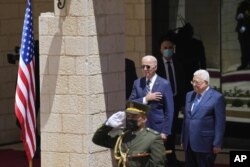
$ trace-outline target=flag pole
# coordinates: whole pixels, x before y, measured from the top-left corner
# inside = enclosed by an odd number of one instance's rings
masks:
[[[29,160],[29,167],[32,167],[32,160]]]

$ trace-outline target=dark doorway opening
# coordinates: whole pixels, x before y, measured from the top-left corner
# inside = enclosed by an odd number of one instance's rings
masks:
[[[156,1],[152,1],[152,54],[155,56],[159,54],[159,41],[162,36],[166,34],[169,29],[169,1],[167,0],[154,0]]]

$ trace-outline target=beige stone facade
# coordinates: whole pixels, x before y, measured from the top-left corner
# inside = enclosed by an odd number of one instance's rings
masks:
[[[42,166],[50,167],[75,166],[93,166],[98,167],[111,166],[111,154],[107,149],[96,146],[91,142],[91,138],[94,132],[105,120],[112,112],[124,109],[125,105],[125,95],[124,54],[125,50],[124,39],[125,34],[124,29],[124,0],[111,0],[95,1],[79,0],[81,1],[72,0],[66,4],[65,8],[61,10],[55,8],[55,13],[43,13],[39,18],[40,59],[41,107],[41,162]],[[137,39],[141,30],[134,34],[133,38]],[[144,51],[140,48],[140,52]]]
[[[125,33],[125,57],[126,57],[134,61],[137,66],[137,75],[139,76],[141,75],[141,71],[139,67],[141,60],[142,56],[146,55],[147,54],[152,54],[151,41],[151,33],[152,29],[151,22],[151,1],[149,0],[125,0]]]
[[[124,57],[131,59],[135,62],[138,76],[141,76],[140,63],[141,57],[152,52],[151,0],[66,0],[65,8],[61,10],[57,8],[57,0],[33,0],[34,25],[35,37],[40,43],[40,78],[41,106],[38,124],[41,135],[41,167],[106,167],[115,166],[111,150],[94,145],[91,141],[93,133],[106,119],[113,112],[124,109],[125,105],[125,74]],[[26,1],[14,0],[1,0],[0,5],[0,110],[0,144],[6,144],[12,142],[19,141],[20,132],[16,125],[14,110],[14,100],[17,69],[17,65],[9,64],[6,57],[7,53],[13,53],[14,47],[20,45],[22,27]],[[206,43],[206,50],[209,66],[218,68],[219,63],[218,59],[219,53],[219,35],[209,32],[219,25],[212,25],[206,20],[200,20],[197,13],[202,11],[192,11],[195,1],[189,4],[189,10],[185,11],[185,0],[179,0],[177,5],[175,0],[170,0],[170,17],[176,17],[175,12],[179,9],[178,13],[186,13],[187,20],[193,22],[195,27],[200,27],[198,34]],[[232,0],[232,4],[226,1],[222,7],[223,27],[222,50],[225,55],[223,62],[228,66],[233,62],[239,62],[239,48],[233,28],[233,23],[228,24],[227,20],[232,19],[236,9],[237,0]],[[170,18],[170,29],[179,26],[179,19]],[[210,13],[210,18],[206,14],[207,10],[203,10],[203,16],[212,19],[218,19],[216,13]],[[215,0],[208,4],[200,2],[204,6],[211,6],[218,1]],[[195,9],[200,8],[196,5]]]

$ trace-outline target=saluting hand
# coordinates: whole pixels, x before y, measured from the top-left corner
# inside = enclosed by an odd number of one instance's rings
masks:
[[[115,128],[125,127],[123,126],[125,126],[126,114],[124,111],[119,111],[111,115],[105,123],[105,125]]]

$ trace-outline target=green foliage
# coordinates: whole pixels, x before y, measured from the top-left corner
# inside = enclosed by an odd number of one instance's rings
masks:
[[[225,102],[224,100],[225,104],[231,104],[232,102],[232,100],[230,99],[225,98]]]
[[[243,90],[237,87],[233,87],[233,88],[222,92],[225,97],[225,104],[231,104],[233,108],[234,107],[242,107],[243,105],[247,105],[249,109],[250,107],[250,90]],[[216,87],[212,87],[215,89],[220,92],[222,91],[218,88]]]
[[[230,89],[223,92],[224,96],[229,97],[250,97],[250,91],[249,90],[243,91],[242,89],[235,87],[232,89]]]
[[[232,106],[235,107],[242,107],[244,104],[243,100],[239,99],[234,99],[232,102]]]

